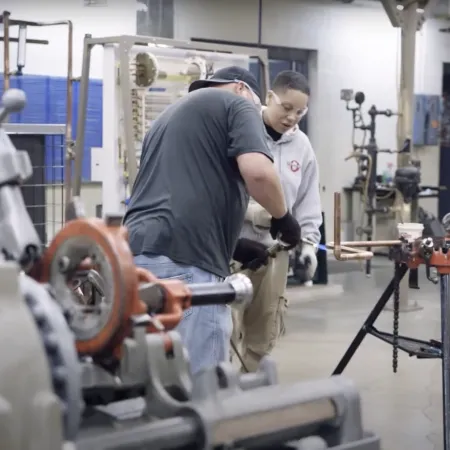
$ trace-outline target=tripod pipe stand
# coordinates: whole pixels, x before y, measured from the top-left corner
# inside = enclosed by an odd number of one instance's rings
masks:
[[[369,334],[393,346],[393,372],[397,372],[398,360],[398,350],[402,350],[410,356],[414,356],[419,359],[442,358],[443,429],[444,450],[450,450],[450,305],[450,289],[449,285],[450,269],[450,239],[444,238],[420,238],[409,242],[403,239],[389,242],[373,241],[371,246],[384,246],[390,248],[389,255],[395,266],[394,276],[382,294],[334,370],[332,376],[342,374],[368,333]],[[441,320],[441,341],[430,340],[426,341],[398,335],[399,309],[399,286],[402,279],[409,270],[417,270],[420,265],[425,265],[428,280],[435,284],[440,284]],[[380,331],[374,326],[375,322],[391,297],[394,296],[393,311],[394,316],[392,333]],[[358,247],[366,246],[367,242],[345,242],[345,247],[354,250]],[[340,206],[340,193],[335,193],[335,218],[339,216],[336,210],[336,204]],[[342,247],[344,243],[336,242],[339,234],[335,231],[335,239],[334,246]],[[430,275],[432,266],[437,272],[438,276]],[[335,219],[335,225],[340,226],[340,221]]]

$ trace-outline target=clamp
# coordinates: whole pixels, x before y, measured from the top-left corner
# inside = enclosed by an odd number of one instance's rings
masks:
[[[437,276],[431,274],[431,259],[433,255],[434,251],[434,242],[431,237],[427,237],[422,240],[419,247],[418,252],[419,256],[423,259],[426,269],[426,278],[434,284],[438,284],[439,280]]]

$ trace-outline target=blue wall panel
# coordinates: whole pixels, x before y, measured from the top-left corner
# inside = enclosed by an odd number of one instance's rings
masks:
[[[18,77],[18,88],[24,90],[27,96],[27,105],[21,113],[20,118],[21,123],[29,123],[33,124],[48,123],[49,117],[49,104],[48,100],[49,84],[49,77],[39,76],[29,76],[25,77]]]
[[[427,119],[425,123],[427,128],[426,133],[425,144],[430,146],[434,146],[438,145],[440,136],[441,112],[441,97],[437,95],[428,95],[427,98]]]
[[[433,146],[438,145],[440,132],[441,112],[441,96],[436,95],[415,94],[415,107],[413,137],[413,144],[419,146]]]
[[[21,113],[10,115],[9,123],[54,124],[64,124],[66,120],[66,79],[59,77],[24,75],[23,77],[11,77],[11,87],[25,90],[27,97],[27,105]],[[91,147],[102,147],[102,82],[98,80],[91,80],[89,84],[88,109],[86,122],[85,143],[82,174],[83,181],[91,181]],[[46,182],[61,182],[63,178],[64,152],[65,141],[64,136],[47,136],[46,141]],[[72,110],[73,118],[72,122],[73,138],[76,139],[76,131],[78,107],[78,93],[79,83],[73,83],[73,106]],[[0,73],[0,96],[2,93],[3,75]]]
[[[425,146],[425,129],[426,105],[427,101],[425,95],[417,94],[414,97],[415,104],[415,108],[413,121],[413,145],[420,146]]]
[[[66,119],[66,104],[67,86],[66,79],[57,77],[49,77],[48,88],[48,123],[58,124],[61,123],[65,123]]]
[[[66,121],[66,108],[67,82],[65,78],[57,77],[48,77],[48,84],[47,99],[48,103],[47,112],[47,123],[54,124],[64,124]],[[65,142],[65,137],[61,136],[48,136],[46,139],[46,178],[47,182],[57,183],[64,181],[64,164]],[[72,114],[76,113],[76,108],[72,107]],[[74,98],[74,107],[77,99]]]
[[[102,122],[103,118],[102,109],[102,81],[98,80],[91,80],[89,84],[86,122],[85,127],[85,142],[83,162],[82,166],[83,180],[91,180],[91,147],[102,147]],[[74,83],[74,98],[76,98],[78,103],[79,83]],[[75,113],[73,131],[76,139],[77,116]]]

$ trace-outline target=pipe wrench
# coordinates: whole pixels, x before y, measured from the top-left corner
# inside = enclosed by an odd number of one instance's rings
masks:
[[[282,251],[286,251],[289,247],[287,245],[280,241],[279,241],[273,245],[266,250],[266,251],[268,258],[276,258],[277,254]],[[256,259],[242,266],[240,270],[246,270],[255,271],[261,267],[261,261],[260,259]]]

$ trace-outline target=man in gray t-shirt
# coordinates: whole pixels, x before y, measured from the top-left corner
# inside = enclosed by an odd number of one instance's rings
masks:
[[[272,163],[272,157],[268,149],[258,108],[261,104],[256,80],[250,72],[238,67],[229,67],[215,73],[212,79],[195,81],[190,88],[190,93],[166,109],[156,120],[144,140],[139,171],[133,188],[124,222],[129,231],[129,239],[136,265],[149,269],[160,278],[182,278],[189,282],[209,282],[224,278],[229,275],[229,262],[233,257],[243,263],[260,258],[263,263],[265,246],[245,240],[238,240],[248,202],[249,194],[274,216],[271,233],[291,245],[297,245],[300,239],[300,227],[287,210],[278,177]],[[193,373],[228,359],[232,325],[230,308],[221,304],[188,309],[178,329],[189,354]],[[214,89],[199,89],[210,86],[218,87]]]

